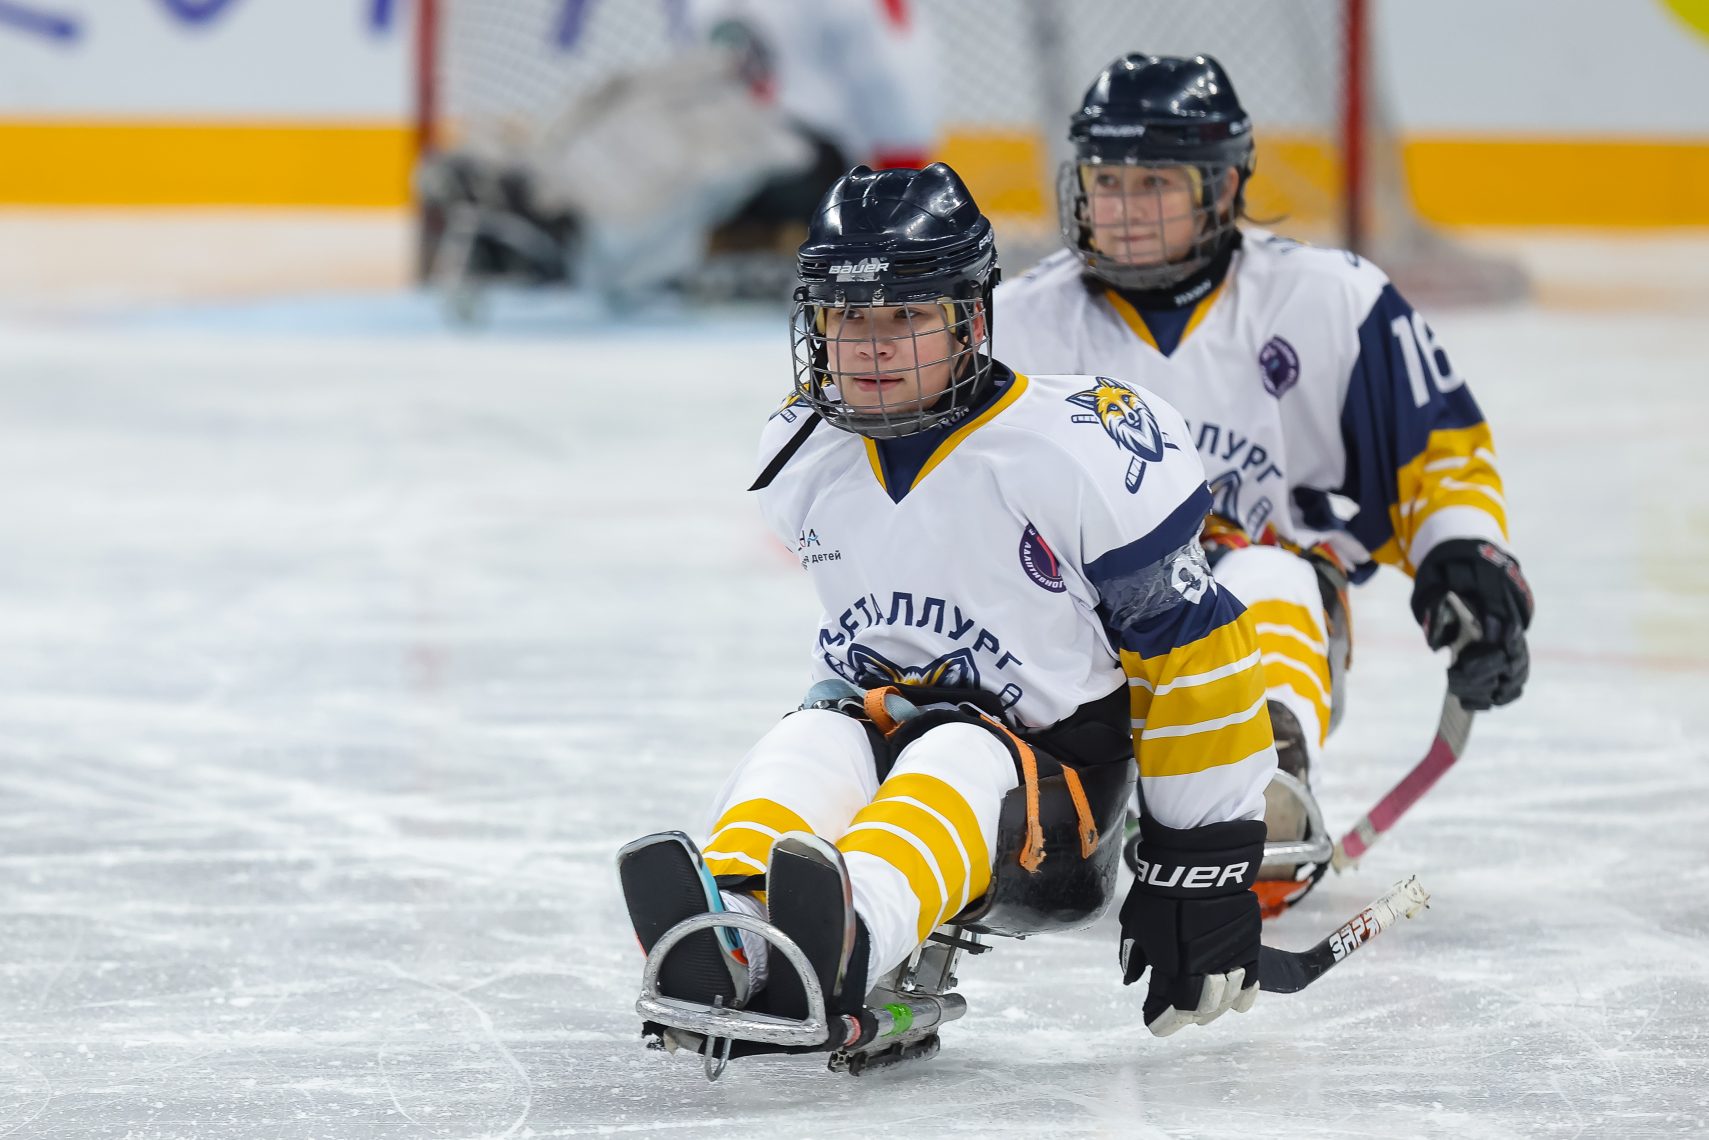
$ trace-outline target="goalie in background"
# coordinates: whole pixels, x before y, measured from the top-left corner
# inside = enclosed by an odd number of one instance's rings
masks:
[[[932,143],[932,71],[920,57],[925,41],[903,2],[846,3],[820,8],[783,0],[698,0],[685,6],[680,48],[660,62],[613,76],[577,98],[526,139],[482,138],[421,163],[415,185],[423,210],[423,275],[448,296],[454,314],[474,316],[486,284],[584,284],[619,302],[673,285],[720,297],[784,295],[793,279],[793,250],[805,234],[804,222],[824,190],[852,164],[919,165]]]

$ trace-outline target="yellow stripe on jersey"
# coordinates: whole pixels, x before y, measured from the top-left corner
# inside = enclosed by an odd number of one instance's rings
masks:
[[[708,869],[714,876],[762,874],[766,869],[772,844],[782,834],[789,831],[813,831],[800,815],[782,804],[770,799],[758,798],[741,802],[726,810],[717,822],[702,854]]]
[[[1162,352],[1155,337],[1143,318],[1131,303],[1114,290],[1106,290],[1105,297],[1122,321],[1139,339],[1153,349]],[[1227,282],[1226,276],[1224,281],[1198,302],[1184,327],[1176,347],[1183,345],[1207,316],[1219,297]]]
[[[1126,649],[1120,650],[1120,661],[1129,679],[1131,716],[1136,720],[1149,720],[1151,706],[1160,689],[1168,693],[1211,688],[1228,683],[1231,677],[1240,675],[1219,672],[1232,664],[1252,659],[1257,646],[1250,619],[1243,614],[1238,618],[1228,620],[1187,645],[1176,647],[1155,656],[1145,657]],[[1207,684],[1193,684],[1193,680],[1215,673]]]
[[[982,412],[962,425],[940,442],[915,476],[908,490],[918,487],[928,474],[971,434],[1017,402],[1028,386],[1028,377],[1016,371],[1013,381],[998,399]],[[880,486],[890,491],[884,476],[878,448],[874,440],[867,438],[864,442],[869,464]]]
[[[1394,536],[1373,553],[1374,559],[1413,574],[1415,566],[1408,553],[1420,526],[1436,512],[1447,507],[1474,507],[1493,518],[1505,539],[1508,532],[1502,481],[1496,469],[1492,436],[1486,422],[1467,427],[1431,431],[1425,449],[1397,472],[1397,500],[1388,508]]]
[[[1189,774],[1239,762],[1273,742],[1268,715],[1264,707],[1265,681],[1257,638],[1250,615],[1242,613],[1189,644],[1147,659],[1124,649],[1119,656],[1130,681],[1130,705],[1136,754],[1142,777]]]
[[[881,487],[888,489],[886,485],[875,440],[868,438],[863,440],[868,461],[875,478]]]
[[[910,488],[917,487],[932,470],[952,451],[973,432],[1014,404],[1025,391],[1029,383],[1028,377],[1016,371],[1014,379],[1007,391],[983,412],[958,428],[941,444],[937,447],[916,476]]]
[[[1178,735],[1153,735],[1150,728],[1135,734],[1142,778],[1195,774],[1237,763],[1273,745],[1274,739],[1265,697],[1261,694],[1242,717],[1234,720],[1222,718],[1207,722],[1208,726]]]

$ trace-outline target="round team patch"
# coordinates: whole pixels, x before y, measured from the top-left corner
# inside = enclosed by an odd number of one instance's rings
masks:
[[[1019,556],[1023,568],[1031,579],[1039,586],[1051,592],[1064,592],[1065,586],[1057,558],[1033,526],[1029,524],[1024,528],[1019,547]]]
[[[1265,389],[1273,396],[1279,398],[1298,381],[1300,370],[1299,357],[1292,345],[1280,336],[1274,336],[1261,349],[1258,359]]]

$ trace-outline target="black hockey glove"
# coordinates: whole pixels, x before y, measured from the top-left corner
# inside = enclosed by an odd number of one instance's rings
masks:
[[[1150,966],[1150,982],[1143,1008],[1144,1021],[1155,1036],[1168,1036],[1187,1024],[1207,1024],[1230,1008],[1244,1013],[1258,994],[1261,921],[1258,897],[1251,890],[1263,858],[1266,829],[1263,821],[1234,821],[1184,829],[1169,828],[1142,818],[1136,878],[1120,911],[1123,984],[1134,984]]]
[[[1448,689],[1469,710],[1483,710],[1511,702],[1520,696],[1530,671],[1525,633],[1533,611],[1532,594],[1514,557],[1484,539],[1445,540],[1429,551],[1417,570],[1410,606],[1432,649],[1451,645],[1462,636],[1461,621],[1446,595],[1453,594],[1465,604],[1478,625],[1473,637],[1457,654],[1448,671]]]

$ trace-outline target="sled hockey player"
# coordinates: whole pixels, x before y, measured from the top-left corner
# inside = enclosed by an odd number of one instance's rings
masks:
[[[1211,576],[1198,537],[1212,498],[1181,415],[1148,392],[1104,375],[1021,375],[989,355],[997,265],[991,226],[951,168],[937,163],[922,169],[852,170],[826,193],[798,255],[794,392],[766,424],[755,486],[766,522],[797,554],[824,608],[811,648],[813,684],[801,708],[781,719],[743,758],[717,798],[703,849],[677,831],[633,841],[618,856],[622,891],[644,951],[680,921],[708,913],[762,917],[807,952],[829,1013],[864,1017],[867,994],[956,915],[1059,883],[1096,861],[1103,895],[1082,905],[1081,926],[1106,909],[1137,759],[1143,869],[1120,908],[1122,979],[1130,985],[1151,969],[1142,1018],[1156,1036],[1250,1007],[1257,994],[1261,919],[1253,884],[1264,852],[1263,795],[1276,763],[1254,630],[1240,603]],[[793,967],[765,938],[707,926],[662,954],[658,988],[673,999],[799,1021],[815,1011]],[[737,1039],[730,1055],[776,1048]],[[1040,911],[1081,904],[1053,895]],[[1008,803],[1017,826],[998,827]]]
[[[1219,582],[1243,601],[1255,622],[1282,773],[1265,795],[1271,843],[1304,840],[1315,809],[1306,786],[1322,746],[1341,716],[1350,643],[1347,587],[1387,563],[1414,577],[1411,607],[1432,649],[1451,645],[1461,633],[1448,594],[1464,602],[1478,630],[1447,671],[1449,691],[1469,710],[1505,704],[1519,697],[1527,676],[1531,593],[1508,546],[1505,507],[1490,432],[1474,399],[1429,326],[1371,262],[1343,250],[1311,248],[1243,222],[1244,195],[1255,166],[1252,127],[1227,76],[1214,59],[1133,55],[1120,57],[1096,77],[1068,126],[1074,154],[1059,174],[1059,211],[1066,247],[1000,289],[995,355],[1022,372],[1106,372],[1145,386],[1181,410],[1207,471],[1214,504],[1202,539]],[[1304,896],[1328,864],[1271,860],[1257,887],[1269,916]]]

